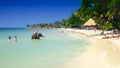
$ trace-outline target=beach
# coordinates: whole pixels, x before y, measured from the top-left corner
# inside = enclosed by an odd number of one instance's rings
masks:
[[[0,68],[120,68],[120,0],[0,0],[0,11],[0,61]]]
[[[120,68],[120,58],[119,60],[120,54],[120,50],[119,43],[120,39],[116,38],[112,39],[102,39],[103,35],[102,36],[98,34],[101,32],[100,30],[95,33],[94,30],[87,30],[73,29],[69,29],[63,30],[62,28],[58,29],[44,29],[38,30],[46,37],[44,38],[40,38],[40,40],[31,40],[31,36],[34,32],[34,30],[24,29],[9,29],[5,28],[7,29],[0,29],[0,44],[1,42],[0,49],[0,67],[3,68]],[[13,41],[14,35],[15,36],[17,36],[18,41],[16,42],[12,41],[10,42],[7,41],[7,37],[10,35]]]
[[[119,60],[120,54],[120,48],[119,44],[120,45],[119,43],[120,39],[116,38],[107,39],[103,39],[101,38],[105,35],[99,35],[101,31],[99,30],[96,31],[96,32],[93,30],[88,30],[72,29],[66,29],[66,30],[76,34],[77,37],[81,37],[81,36],[85,38],[87,40],[91,41],[90,45],[89,46],[85,52],[75,57],[70,59],[65,65],[65,68],[120,68],[120,58]]]

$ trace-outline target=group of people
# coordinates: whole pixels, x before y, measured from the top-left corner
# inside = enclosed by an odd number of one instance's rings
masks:
[[[10,35],[8,38],[8,42],[11,42],[12,40]],[[17,42],[17,36],[14,37],[14,42]]]

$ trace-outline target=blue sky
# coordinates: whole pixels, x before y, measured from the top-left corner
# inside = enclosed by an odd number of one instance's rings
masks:
[[[80,7],[81,0],[0,0],[0,28],[5,27],[24,27],[28,24],[33,24],[44,23],[49,22],[47,23],[63,20],[61,19],[66,19],[74,12]]]

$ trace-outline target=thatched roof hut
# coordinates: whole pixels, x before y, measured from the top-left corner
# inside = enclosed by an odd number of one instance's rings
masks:
[[[95,26],[96,25],[95,21],[91,18],[83,25],[86,26]]]

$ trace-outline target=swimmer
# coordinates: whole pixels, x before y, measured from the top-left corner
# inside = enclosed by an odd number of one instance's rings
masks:
[[[17,36],[15,36],[14,41],[17,42]]]
[[[8,42],[11,42],[11,37],[9,35],[8,39]]]

